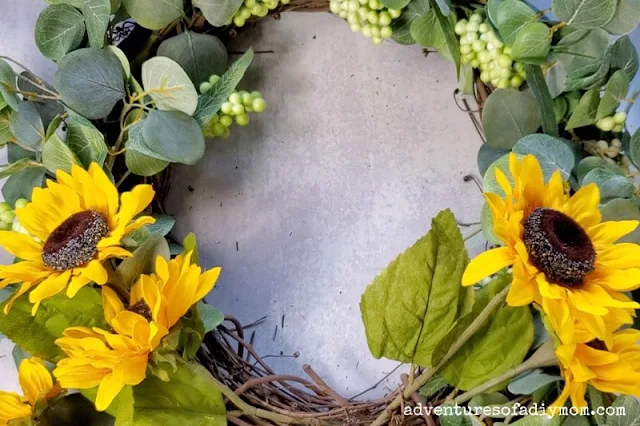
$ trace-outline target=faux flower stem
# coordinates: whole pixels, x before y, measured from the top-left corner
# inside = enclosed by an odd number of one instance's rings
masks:
[[[417,391],[423,386],[443,367],[447,364],[450,360],[464,345],[470,338],[484,326],[491,316],[504,302],[510,287],[509,285],[494,297],[474,320],[470,325],[457,339],[452,345],[447,353],[438,364],[431,368],[415,379],[415,381],[393,400],[370,426],[383,426],[388,421],[389,413],[401,405],[404,400],[410,398],[413,393]]]
[[[460,395],[453,400],[454,404],[458,405],[468,401],[477,395],[481,394],[494,387],[512,379],[525,372],[533,369],[557,365],[558,361],[553,350],[553,340],[549,339],[546,343],[539,348],[530,358],[520,365],[509,370],[503,374],[480,385]]]

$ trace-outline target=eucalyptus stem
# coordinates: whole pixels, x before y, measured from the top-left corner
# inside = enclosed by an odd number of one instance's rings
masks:
[[[376,419],[370,426],[382,426],[388,421],[390,413],[401,405],[405,399],[408,399],[413,393],[417,391],[423,386],[444,366],[448,363],[451,359],[465,344],[468,340],[484,326],[491,316],[504,302],[510,287],[509,285],[494,297],[474,320],[467,329],[465,329],[452,345],[446,354],[439,363],[415,379],[415,381],[396,397]]]
[[[131,173],[131,172],[128,168],[127,170],[116,184],[116,187],[119,188],[129,176]]]
[[[53,96],[57,96],[60,97],[58,93],[47,88],[44,84],[40,84],[39,82],[34,81],[27,77],[21,74],[20,73],[17,77],[44,91],[48,93]]]

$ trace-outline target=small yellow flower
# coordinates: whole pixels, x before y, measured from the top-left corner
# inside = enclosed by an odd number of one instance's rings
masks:
[[[15,210],[20,223],[31,235],[10,231],[0,231],[0,246],[23,261],[12,265],[0,266],[0,288],[13,284],[22,283],[5,308],[6,313],[15,299],[33,289],[29,295],[30,302],[34,304],[32,313],[35,315],[41,301],[66,289],[67,295],[71,298],[83,287],[92,281],[101,286],[107,282],[107,272],[102,263],[109,258],[122,258],[132,255],[120,245],[125,234],[155,221],[151,216],[134,217],[147,207],[154,197],[154,191],[150,185],[139,185],[119,196],[116,187],[97,163],[92,163],[88,171],[74,164],[70,175],[62,171],[56,172],[57,183],[48,179],[46,188],[34,188],[31,202],[26,207]]]
[[[44,365],[42,360],[34,357],[22,361],[19,368],[19,381],[24,394],[23,398],[14,392],[4,392],[0,391],[0,426],[6,426],[9,421],[25,418],[30,418],[33,414],[35,405],[40,401],[50,399],[58,395],[61,392],[60,385],[54,385],[51,375]]]
[[[586,185],[570,197],[566,194],[560,173],[556,171],[545,185],[541,167],[533,155],[527,155],[520,162],[515,154],[510,154],[509,167],[514,185],[501,170],[496,169],[496,178],[505,195],[484,193],[494,220],[494,232],[505,246],[482,253],[469,264],[463,277],[463,285],[470,285],[508,266],[513,266],[513,280],[507,299],[509,306],[522,306],[536,302],[546,312],[555,331],[563,343],[573,343],[578,339],[583,343],[595,338],[611,343],[611,333],[622,325],[631,323],[634,310],[640,306],[622,293],[640,288],[640,245],[614,242],[636,229],[639,221],[602,222],[599,209],[600,195],[596,184]]]
[[[161,257],[157,257],[155,274],[141,276],[132,289],[130,305],[127,309],[114,291],[105,285],[102,290],[105,318],[116,333],[112,333],[96,328],[76,327],[65,330],[64,336],[55,342],[69,356],[59,362],[54,374],[63,388],[89,389],[98,386],[96,408],[101,411],[106,410],[125,385],[136,385],[144,380],[150,353],[159,346],[162,339],[189,309],[212,289],[220,273],[220,267],[201,273],[201,268],[190,263],[191,253],[184,256],[180,256],[168,262]]]
[[[560,361],[565,379],[565,386],[561,394],[551,407],[563,407],[567,401],[570,397],[574,407],[586,407],[587,403],[584,397],[588,383],[603,392],[627,394],[640,398],[640,344],[640,331],[632,329],[627,329],[613,334],[611,346],[608,350],[603,342],[597,340],[592,342],[560,345],[556,350],[556,356]]]

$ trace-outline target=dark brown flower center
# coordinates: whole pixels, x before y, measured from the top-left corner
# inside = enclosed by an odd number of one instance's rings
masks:
[[[608,349],[605,343],[605,342],[602,341],[598,339],[595,339],[587,343],[587,347],[588,346],[594,349],[602,351],[608,351]]]
[[[592,242],[582,227],[570,217],[561,212],[545,208],[536,208],[525,221],[523,239],[532,263],[545,274],[548,280],[555,283],[570,286],[578,285],[582,283],[585,276],[593,271],[596,254]]]
[[[73,214],[52,232],[43,247],[42,258],[45,265],[50,268],[59,271],[63,271],[84,265],[93,259],[97,251],[97,243],[109,233],[109,229],[107,223],[100,213],[91,210]]]
[[[145,318],[146,320],[151,321],[152,319],[152,313],[150,307],[142,300],[131,306],[126,310],[135,313]]]

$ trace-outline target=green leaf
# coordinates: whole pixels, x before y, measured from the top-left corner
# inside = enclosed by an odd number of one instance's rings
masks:
[[[473,423],[471,415],[467,415],[459,411],[455,405],[449,402],[446,402],[440,406],[442,410],[442,414],[439,416],[440,424],[442,426],[475,426],[479,423]]]
[[[409,4],[410,0],[381,0],[381,2],[386,8],[391,9],[395,9],[399,10],[404,8],[405,7]]]
[[[607,415],[607,426],[637,426],[640,415],[640,402],[632,396],[622,395],[616,398],[612,405],[614,409],[614,414]],[[619,414],[623,411],[623,415]]]
[[[587,173],[596,168],[600,168],[608,170],[612,172],[621,176],[626,176],[626,172],[616,165],[612,164],[606,160],[600,157],[595,156],[591,156],[585,158],[581,160],[575,169],[575,174],[578,180],[581,181]]]
[[[497,89],[488,98],[483,109],[482,118],[483,125],[488,144],[499,149],[511,149],[518,140],[527,135],[537,132],[541,124],[540,112],[535,99],[530,92],[522,92],[512,89]]]
[[[574,31],[563,37],[557,44],[549,61],[558,61],[562,66],[565,72],[569,74],[587,65],[595,62],[599,63],[609,48],[609,36],[607,32],[599,28],[588,30],[582,30]]]
[[[613,35],[625,35],[632,32],[640,23],[640,0],[618,0],[616,11],[612,20],[607,23],[603,28]]]
[[[428,400],[432,398],[435,395],[442,390],[447,388],[449,385],[442,377],[436,374],[420,389],[420,395],[421,395]]]
[[[497,149],[486,143],[481,145],[481,146],[478,152],[477,161],[479,171],[482,177],[484,176],[487,170],[495,161],[509,153],[509,150]]]
[[[73,394],[65,397],[58,401],[51,407],[44,411],[43,415],[38,419],[38,426],[77,426],[79,421],[84,426],[113,426],[113,418],[106,413],[98,412],[93,404],[80,394]]]
[[[10,127],[9,123],[10,117],[10,109],[7,109],[0,111],[0,148],[10,142],[13,137]]]
[[[190,31],[186,31],[182,33],[166,40],[159,46],[157,55],[170,58],[182,67],[196,87],[208,80],[211,75],[222,75],[228,67],[228,53],[223,43],[216,37],[212,35],[195,33]]]
[[[83,5],[84,0],[45,0],[50,4],[54,4],[52,5],[61,4],[65,4],[70,5],[76,8],[81,9]]]
[[[2,179],[29,168],[42,168],[43,165],[40,163],[31,159],[23,158],[2,168],[0,171],[0,179]]]
[[[489,205],[485,202],[483,205],[481,212],[481,227],[483,234],[490,244],[499,245],[503,243],[496,235],[493,228],[494,224],[494,220]]]
[[[426,14],[430,8],[429,0],[411,0],[406,8],[402,10],[402,13],[400,17],[392,21],[391,27],[393,31],[392,35],[392,39],[399,44],[408,45],[414,44],[416,42],[411,35],[410,30],[411,26],[416,19]]]
[[[104,136],[91,122],[82,116],[72,111],[69,111],[69,117],[66,143],[77,156],[84,168],[88,169],[91,163],[95,162],[102,166],[107,156],[108,150]]]
[[[204,138],[201,129],[195,119],[184,113],[179,111],[165,111],[151,110],[142,127],[144,140],[148,147],[170,161],[191,165],[196,163],[204,154]]]
[[[40,14],[36,23],[35,32],[35,39],[37,47],[43,55],[55,61],[62,59],[66,54],[80,46],[85,32],[85,25],[83,15],[75,8],[66,4],[50,5]]]
[[[17,111],[19,107],[19,100],[15,93],[16,89],[16,75],[12,67],[8,63],[1,59],[0,60],[0,98],[15,111]]]
[[[8,313],[0,315],[0,332],[4,334],[15,343],[32,355],[51,361],[59,359],[62,354],[61,350],[55,345],[54,341],[62,336],[62,332],[67,328],[73,326],[82,326],[108,328],[104,318],[100,293],[96,289],[89,287],[83,287],[72,300],[67,297],[64,291],[42,302],[35,316],[31,315],[33,306],[28,299],[28,294],[22,296],[17,299]],[[6,302],[0,306],[0,311],[4,309]]]
[[[41,187],[47,170],[43,167],[41,168],[34,168],[26,169],[9,177],[2,188],[2,192],[4,199],[12,204],[14,204],[17,199],[22,198],[31,199],[32,191],[34,187]]]
[[[54,134],[51,138],[46,141],[42,150],[42,158],[43,164],[50,172],[55,174],[57,170],[61,170],[70,173],[73,165],[78,163],[78,161],[71,149],[63,142],[57,134]]]
[[[117,57],[108,51],[95,48],[84,48],[70,53],[61,60],[56,75],[56,86],[62,96],[65,103],[72,109],[90,119],[99,119],[107,117],[117,102],[124,98],[125,94],[123,69]]]
[[[566,129],[569,130],[576,128],[588,126],[596,123],[597,110],[600,103],[600,93],[598,88],[594,88],[584,94],[575,110],[572,114],[567,124]]]
[[[170,159],[158,153],[151,149],[144,138],[143,130],[146,119],[145,119],[132,126],[128,132],[128,139],[126,144],[127,150],[135,151],[149,157],[169,163]]]
[[[497,29],[498,23],[498,14],[499,6],[506,0],[488,0],[487,5],[485,9],[489,20],[492,25]]]
[[[191,233],[187,234],[183,240],[183,254],[188,254],[186,253],[192,252],[191,261],[192,264],[199,264],[199,252],[197,244],[197,239],[194,233],[190,232]]]
[[[523,155],[532,154],[537,158],[543,171],[544,176],[548,178],[557,170],[561,173],[563,180],[568,180],[575,165],[576,161],[575,154],[571,147],[574,142],[552,137],[548,135],[540,134],[533,134],[523,137],[513,148],[513,152]]]
[[[141,274],[149,274],[154,272],[157,257],[160,256],[169,261],[169,250],[167,242],[163,236],[156,234],[151,236],[148,240],[133,252],[133,256],[125,259],[118,266],[115,271],[117,277],[128,289],[132,286]]]
[[[50,85],[35,75],[27,71],[22,71],[18,80],[18,88],[23,92],[28,92],[46,96],[51,96],[51,93],[56,93],[55,89]],[[40,98],[33,102],[42,119],[44,127],[47,128],[55,118],[59,116],[65,112],[65,110],[60,102],[52,100],[48,100]],[[25,79],[31,80],[41,85],[48,90],[48,92],[26,80]],[[31,99],[31,96],[26,96],[25,99]]]
[[[40,150],[45,137],[45,131],[42,120],[38,111],[33,102],[24,101],[20,103],[17,111],[13,111],[9,120],[9,126],[12,133],[21,145],[28,147],[34,150]]]
[[[599,407],[606,408],[610,406],[610,402],[608,397],[602,392],[589,385],[587,391],[588,398],[589,402],[589,406],[594,413],[593,418],[598,426],[606,426],[606,416],[602,413],[598,412]]]
[[[461,314],[465,314],[472,299],[468,288],[464,288],[459,284],[468,259],[464,243],[453,214],[446,209],[433,219],[431,231],[394,260],[367,288],[362,296],[360,306],[370,351],[375,358],[383,357],[426,367],[430,366],[433,348]]]
[[[509,398],[502,394],[497,392],[491,392],[489,393],[483,393],[474,397],[469,401],[468,406],[471,408],[482,410],[483,413],[490,413],[490,417],[496,419],[508,417],[502,412],[506,413],[506,409],[513,407],[513,403],[510,402]]]
[[[525,63],[531,63],[536,64],[543,63],[549,54],[550,50],[552,35],[549,27],[543,23],[537,22],[526,24],[518,33],[512,48],[512,53],[513,59]]]
[[[437,5],[435,0],[431,0],[431,6],[434,11],[445,40],[446,51],[450,54],[453,61],[456,66],[456,75],[459,76],[461,63],[460,58],[459,42],[454,30],[456,22],[456,15],[451,13],[449,17],[445,16]],[[445,52],[444,48],[439,50],[441,55]]]
[[[143,87],[150,95],[159,110],[168,111],[180,111],[190,116],[194,113],[198,103],[198,94],[194,86],[186,72],[174,61],[166,57],[158,56],[146,61],[142,66],[142,75]]]
[[[552,5],[552,11],[559,19],[576,28],[594,28],[601,27],[607,24],[614,16],[616,8],[616,0],[553,0]]]
[[[122,4],[131,17],[139,24],[144,27],[153,30],[159,30],[169,25],[170,23],[184,15],[183,9],[184,5],[183,0],[122,0]]]
[[[633,44],[628,36],[624,36],[619,38],[613,45],[610,52],[611,56],[611,68],[615,70],[622,70],[626,72],[631,82],[637,73],[639,68],[639,60],[637,51]]]
[[[528,395],[532,394],[537,390],[551,383],[554,383],[563,380],[561,376],[545,374],[542,369],[535,369],[522,374],[512,380],[508,386],[508,391],[515,395]]]
[[[16,367],[18,370],[22,361],[31,357],[28,353],[18,346],[17,345],[13,347],[12,354],[12,356]]]
[[[640,209],[636,201],[622,198],[616,198],[601,206],[602,220],[605,221],[636,220],[640,220]],[[617,241],[619,242],[629,242],[637,244],[640,244],[640,229],[636,229],[631,233],[624,236]]]
[[[469,390],[499,375],[520,364],[526,355],[533,341],[533,322],[530,307],[512,307],[505,304],[494,313],[487,324],[478,331],[452,358],[441,371],[442,376],[452,385],[463,390]],[[512,277],[508,275],[503,275],[476,292],[476,300],[470,317],[476,317],[493,297],[511,282]],[[461,327],[457,330],[461,332],[465,327]]]
[[[243,0],[193,0],[193,6],[199,8],[208,22],[215,27],[223,26],[232,19],[235,14],[243,4]]]
[[[133,173],[140,176],[152,176],[164,170],[169,164],[169,162],[146,155],[134,150],[127,150],[125,154],[125,162],[128,169]]]
[[[194,114],[194,117],[202,128],[206,126],[216,113],[219,111],[222,104],[227,101],[244,75],[247,69],[253,60],[254,54],[253,50],[249,49],[246,53],[241,56],[236,62],[231,65],[227,71],[215,85],[213,85],[212,89],[199,97],[197,108]]]
[[[600,191],[601,203],[616,198],[631,198],[636,190],[632,180],[624,176],[621,176],[611,171],[599,168],[596,168],[587,173],[581,181],[581,186],[585,186],[591,183],[595,183],[598,187]]]
[[[115,413],[115,422],[114,426],[133,426],[134,422],[135,404],[133,392],[133,387],[127,384],[120,392],[117,396],[117,399],[113,401],[118,403]]]
[[[627,73],[621,70],[617,70],[610,78],[604,95],[602,98],[597,110],[596,120],[613,115],[619,106],[621,101],[625,98],[629,90],[630,81]]]
[[[200,312],[197,306],[192,306],[187,313],[181,320],[180,327],[179,343],[177,349],[183,358],[187,360],[191,360],[194,359],[202,344],[206,331],[204,323],[200,315]]]
[[[441,56],[447,59],[453,59],[452,52],[448,43],[447,37],[445,33],[454,28],[456,20],[455,16],[451,15],[443,21],[444,23],[442,26],[437,13],[441,13],[437,6],[432,5],[428,12],[422,16],[415,18],[412,22],[410,28],[410,34],[413,40],[424,46],[434,48],[438,50]],[[459,57],[458,43],[456,43],[455,49]]]
[[[110,52],[113,53],[119,60],[121,64],[127,80],[131,79],[131,67],[128,59],[126,55],[122,50],[117,47],[113,45],[109,45],[105,48]],[[137,91],[139,89],[133,88]]]
[[[565,89],[568,91],[581,90],[588,90],[601,87],[606,83],[610,68],[611,68],[611,50],[608,50],[607,52],[600,62],[591,63],[567,75],[566,84]]]
[[[497,28],[502,38],[506,44],[511,45],[515,42],[518,34],[525,26],[536,21],[537,17],[536,12],[525,3],[519,0],[506,0],[497,7]]]
[[[537,101],[541,116],[543,132],[550,136],[557,137],[559,136],[556,114],[554,103],[545,80],[541,67],[536,65],[526,64],[525,69],[528,83],[532,93]]]
[[[152,215],[156,220],[154,224],[146,225],[150,232],[164,236],[166,236],[173,228],[175,224],[175,219],[170,216],[158,214],[154,214]]]
[[[547,68],[545,72],[545,79],[547,86],[552,98],[557,98],[564,93],[565,89],[565,85],[566,79],[567,74],[563,67],[561,63],[556,62],[555,64]]]
[[[90,46],[100,48],[104,47],[105,36],[109,23],[111,12],[111,0],[84,0],[82,9],[82,13],[86,22],[86,27]]]
[[[224,314],[218,309],[202,301],[197,304],[201,317],[204,324],[205,332],[209,332],[217,328],[224,320]]]

